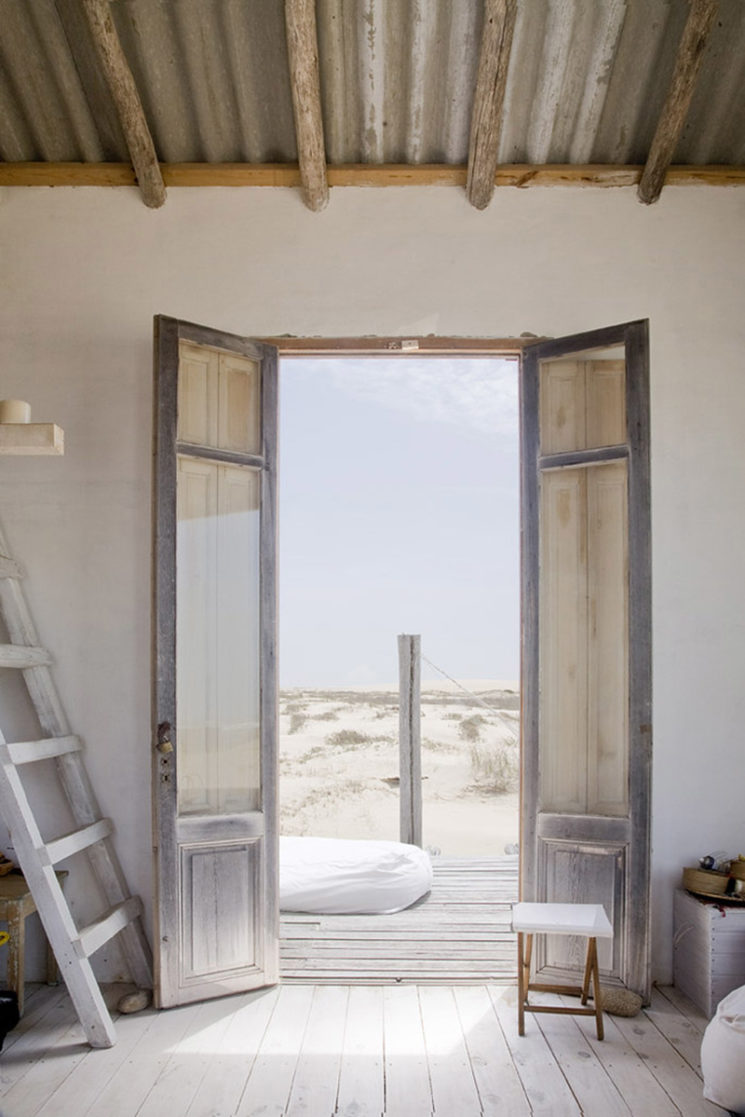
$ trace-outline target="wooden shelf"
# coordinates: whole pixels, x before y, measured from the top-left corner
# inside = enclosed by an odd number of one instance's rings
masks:
[[[0,427],[0,455],[64,455],[64,431],[54,423],[2,423]]]

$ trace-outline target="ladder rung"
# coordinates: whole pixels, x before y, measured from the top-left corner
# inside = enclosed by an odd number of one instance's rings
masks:
[[[0,667],[25,669],[34,667],[50,665],[52,661],[49,652],[45,649],[40,647],[17,645],[0,645]]]
[[[37,761],[54,758],[80,750],[81,746],[79,738],[75,736],[67,736],[56,738],[47,738],[35,741],[8,743],[8,750],[11,761],[16,765],[20,765]]]
[[[79,932],[76,949],[80,957],[89,957],[98,949],[142,914],[143,908],[142,903],[139,897],[135,896],[129,898],[112,909],[98,920],[94,922]]]
[[[0,556],[0,578],[11,578],[20,579],[24,576],[22,571],[18,564],[13,560],[4,556]]]
[[[110,819],[102,819],[86,827],[63,836],[44,845],[49,859],[49,863],[53,865],[111,835],[113,828]]]

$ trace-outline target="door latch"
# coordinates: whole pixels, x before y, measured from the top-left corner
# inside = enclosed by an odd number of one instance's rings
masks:
[[[170,739],[171,731],[171,726],[169,722],[163,722],[158,725],[157,732],[157,739],[156,748],[163,754],[168,754],[174,752],[174,747]]]

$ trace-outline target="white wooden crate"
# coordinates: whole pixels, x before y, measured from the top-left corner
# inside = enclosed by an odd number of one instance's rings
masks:
[[[745,908],[726,904],[720,909],[715,902],[700,899],[681,889],[676,891],[674,905],[674,939],[673,964],[674,984],[709,1016],[713,1015],[720,1000],[735,988],[745,984]]]

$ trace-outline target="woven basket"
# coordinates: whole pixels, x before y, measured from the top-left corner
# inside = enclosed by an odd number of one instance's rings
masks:
[[[683,868],[683,885],[688,891],[706,896],[716,896],[725,894],[729,878],[728,874],[712,870],[705,870],[697,868]]]

